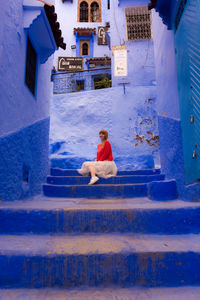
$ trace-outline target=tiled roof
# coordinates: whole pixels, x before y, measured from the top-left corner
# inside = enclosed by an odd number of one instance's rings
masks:
[[[89,36],[93,34],[93,33],[96,34],[96,28],[81,28],[77,27],[79,28],[74,28],[74,34],[76,34],[76,33],[81,36]]]
[[[57,23],[57,14],[55,13],[55,9],[54,5],[50,5],[46,4],[44,6],[45,12],[52,30],[57,47],[59,47],[65,50],[66,49],[66,45],[62,36],[62,31],[60,29],[60,25],[58,21]]]

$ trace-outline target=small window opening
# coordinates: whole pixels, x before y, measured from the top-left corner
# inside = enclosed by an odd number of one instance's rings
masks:
[[[25,164],[23,166],[23,183],[28,184],[29,182],[29,171],[30,171],[28,166]]]
[[[84,90],[84,80],[77,80],[76,83],[77,87],[77,91],[81,91]]]
[[[35,95],[36,76],[37,55],[37,54],[28,36],[27,41],[27,45],[26,62],[26,71],[25,80],[26,84],[33,95]]]
[[[82,55],[88,55],[88,44],[87,43],[83,43],[82,48]]]
[[[88,39],[80,39],[80,55],[83,56],[81,55],[89,56],[90,54],[90,40]]]

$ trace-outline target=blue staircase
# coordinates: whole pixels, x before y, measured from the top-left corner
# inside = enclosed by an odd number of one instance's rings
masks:
[[[177,198],[176,185],[175,181],[164,181],[166,175],[160,174],[160,169],[128,171],[119,171],[116,177],[114,177],[107,179],[100,179],[94,186],[87,186],[91,178],[80,176],[78,172],[75,170],[51,169],[51,176],[47,176],[47,183],[43,187],[44,195],[48,197],[80,198],[88,198],[92,199],[97,198],[128,198],[145,197],[149,196],[151,198],[153,192],[155,198],[162,198],[162,193],[165,198],[164,200],[171,200]],[[169,192],[165,193],[166,189]],[[156,188],[156,194],[155,191],[155,186]]]
[[[39,196],[25,201],[21,201],[0,203],[0,288],[15,289],[22,289],[61,288],[78,288],[84,286],[96,288],[100,287],[116,289],[121,287],[129,289],[136,286],[144,287],[166,287],[196,285],[200,285],[200,204],[184,202],[180,200],[166,201],[166,199],[171,197],[175,187],[174,181],[166,181],[164,175],[160,174],[160,170],[120,171],[117,177],[108,179],[101,179],[98,184],[91,186],[86,185],[90,178],[80,176],[75,170],[51,169],[51,175],[47,177],[47,182],[44,186],[44,196]],[[164,193],[169,195],[164,197],[164,201],[152,201],[149,196],[161,197]]]

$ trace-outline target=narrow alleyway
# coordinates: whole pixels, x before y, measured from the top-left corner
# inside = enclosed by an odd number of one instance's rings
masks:
[[[0,300],[192,300],[200,300],[200,156],[199,147],[200,75],[199,28],[200,20],[199,15],[200,0],[124,0],[82,0],[60,1],[26,0],[20,1],[8,0],[1,6],[0,13],[3,26],[0,32],[1,83],[0,140]],[[113,177],[97,178],[98,172],[95,168],[100,163],[101,167],[114,165]],[[78,171],[84,161],[93,161],[98,159],[84,178]],[[108,156],[99,156],[109,145]],[[88,184],[90,180],[96,180],[94,185]],[[96,155],[97,144],[100,150]],[[117,176],[115,162],[118,169]]]

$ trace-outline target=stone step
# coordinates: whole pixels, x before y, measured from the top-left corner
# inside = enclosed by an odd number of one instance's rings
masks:
[[[87,185],[60,185],[44,184],[43,189],[44,195],[48,197],[53,197],[76,198],[87,198],[89,199],[94,198],[116,198],[114,197],[122,198],[126,198],[143,197],[147,196],[147,184],[101,184],[89,186]]]
[[[85,235],[61,235],[57,236],[43,235],[20,235],[14,236],[0,235],[0,287],[25,288],[33,288],[56,287],[71,288],[81,286],[108,286],[112,285],[121,286],[147,286],[151,287],[162,286],[176,286],[200,284],[200,235],[177,235],[171,236],[149,235],[95,234]]]
[[[146,183],[154,181],[160,181],[165,179],[165,175],[161,174],[157,174],[159,175],[128,175],[112,177],[107,179],[100,178],[98,182],[95,184],[127,184],[142,183]],[[48,176],[47,178],[47,182],[48,184],[61,185],[85,185],[89,183],[90,179],[90,177],[76,176]]]
[[[133,170],[127,171],[129,170],[121,171],[119,170],[117,174],[119,176],[121,176],[126,175],[124,176],[133,175],[151,175],[160,174],[160,169],[148,169],[146,170]],[[76,171],[78,170],[68,169],[63,169],[55,168],[51,168],[50,173],[50,175],[55,176],[80,176],[80,174]]]
[[[0,289],[0,299],[5,300],[56,300],[54,299],[63,300],[200,300],[200,286],[190,286],[168,287],[159,287],[155,288],[143,287],[137,287],[121,288],[114,286],[116,287],[98,288],[85,288],[65,289],[61,288],[27,289]]]
[[[0,203],[0,218],[1,222],[0,231],[1,234],[22,234],[27,233],[42,234],[65,233],[103,233],[120,232],[125,233],[130,232],[134,233],[157,234],[177,234],[200,233],[200,203],[188,203],[180,200],[164,202],[155,202],[145,198],[127,199],[98,199],[94,200],[80,199],[72,199],[52,198],[38,197],[28,201],[4,202]]]

